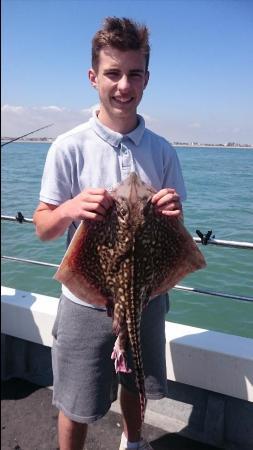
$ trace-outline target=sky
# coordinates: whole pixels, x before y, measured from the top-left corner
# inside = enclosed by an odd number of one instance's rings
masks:
[[[96,91],[91,88],[87,75],[90,67],[92,37],[101,26],[106,16],[129,17],[140,23],[146,24],[150,31],[151,56],[150,65],[150,80],[138,109],[145,119],[146,126],[171,141],[209,143],[236,142],[242,144],[253,144],[253,0],[116,0],[2,0],[2,136],[18,136],[51,123],[53,126],[33,136],[55,137],[90,118],[92,108],[99,102]]]

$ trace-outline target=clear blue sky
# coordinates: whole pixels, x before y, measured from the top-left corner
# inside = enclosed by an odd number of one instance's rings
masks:
[[[10,105],[3,110],[3,122],[10,132],[10,126],[16,127],[16,132],[29,131],[35,123],[31,123],[32,107],[37,120],[36,125],[42,126],[49,121],[45,115],[48,106],[55,106],[65,111],[64,126],[68,128],[67,110],[79,121],[78,111],[89,108],[98,102],[95,91],[91,88],[87,78],[87,72],[90,66],[90,45],[92,37],[106,16],[113,15],[130,17],[149,26],[151,46],[150,81],[139,110],[147,119],[148,126],[172,140],[196,140],[200,142],[224,142],[230,140],[242,143],[253,143],[253,0],[180,0],[146,1],[68,0],[3,0],[2,5],[2,105]],[[17,116],[17,106],[25,108],[19,128]],[[27,112],[27,126],[24,121]]]

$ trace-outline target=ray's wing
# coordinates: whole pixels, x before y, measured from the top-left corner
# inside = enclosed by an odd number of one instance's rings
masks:
[[[58,281],[62,283],[75,295],[80,299],[97,306],[108,306],[113,295],[113,284],[110,275],[113,263],[113,250],[116,241],[117,227],[117,219],[113,208],[108,214],[105,220],[100,222],[88,221],[81,222],[70,244],[54,277]]]
[[[138,229],[135,236],[136,281],[136,282],[146,289],[148,299],[160,294],[164,293],[176,285],[178,281],[190,273],[206,266],[205,260],[193,239],[180,220],[176,218],[170,218],[156,212],[150,202],[144,209],[145,219]]]
[[[163,247],[164,261],[163,259],[160,267],[160,271],[156,274],[151,296],[154,296],[167,291],[176,285],[182,278],[195,271],[206,267],[206,263],[203,255],[197,246],[190,234],[179,219],[162,216],[161,221],[163,226],[159,226],[160,233],[157,234],[157,238]],[[159,254],[156,256],[159,261]]]

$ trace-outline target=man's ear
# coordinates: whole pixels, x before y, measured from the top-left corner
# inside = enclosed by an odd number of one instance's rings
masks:
[[[150,73],[148,70],[145,75],[145,79],[144,88],[145,89],[147,85],[149,80]]]
[[[88,76],[91,83],[94,88],[97,88],[97,75],[95,71],[93,71],[95,70],[91,68],[88,73]]]

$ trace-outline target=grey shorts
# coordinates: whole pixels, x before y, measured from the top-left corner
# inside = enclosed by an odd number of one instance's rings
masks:
[[[116,337],[112,332],[112,318],[108,317],[106,312],[74,303],[62,295],[52,333],[54,337],[52,352],[53,373],[54,377],[53,404],[72,420],[82,423],[90,423],[104,416],[110,408],[111,404],[117,397],[118,381],[127,389],[135,393],[136,389],[133,373],[116,375],[111,355]],[[167,395],[167,385],[165,351],[165,315],[168,310],[168,295],[163,295],[152,300],[143,312],[141,326],[142,353],[144,367],[147,398],[159,399]],[[132,368],[131,352],[128,353],[128,366]]]

